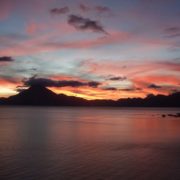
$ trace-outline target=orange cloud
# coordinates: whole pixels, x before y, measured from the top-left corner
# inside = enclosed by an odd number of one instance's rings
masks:
[[[62,87],[64,88],[50,88],[50,89],[59,94],[65,94],[67,95],[81,97],[89,100],[100,99],[112,99],[116,100],[121,98],[134,97],[145,97],[146,95],[145,93],[138,91],[112,91],[114,90],[110,91],[104,90],[100,88],[81,87],[77,88],[67,87]]]

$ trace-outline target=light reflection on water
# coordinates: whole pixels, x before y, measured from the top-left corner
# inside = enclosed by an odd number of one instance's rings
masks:
[[[180,119],[172,117],[161,118],[161,114],[178,113],[180,109],[167,109],[169,108],[160,109],[150,108],[152,109],[142,108],[131,109],[125,108],[69,108],[17,107],[0,107],[0,179],[14,180],[19,179],[27,180],[52,179],[134,179],[164,179],[180,179]]]

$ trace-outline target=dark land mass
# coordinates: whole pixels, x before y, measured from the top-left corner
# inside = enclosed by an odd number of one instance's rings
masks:
[[[45,106],[102,106],[123,107],[180,107],[180,92],[178,92],[171,94],[167,96],[163,95],[158,95],[156,96],[152,95],[148,96],[145,98],[132,98],[120,99],[116,101],[112,100],[89,100],[91,101],[81,98],[72,96],[68,96],[61,94],[57,94],[46,88],[41,86],[32,86],[28,89],[23,91],[16,95],[8,97],[9,98],[0,98],[0,105],[14,105]]]

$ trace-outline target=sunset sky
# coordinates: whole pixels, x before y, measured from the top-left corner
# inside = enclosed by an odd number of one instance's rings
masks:
[[[180,0],[72,0],[0,0],[0,97],[6,97],[16,94],[23,89],[25,89],[34,84],[37,84],[45,86],[57,93],[62,93],[90,99],[115,99],[131,97],[144,97],[150,94],[167,94],[180,91]]]

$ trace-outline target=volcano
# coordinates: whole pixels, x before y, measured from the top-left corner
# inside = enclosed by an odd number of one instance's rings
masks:
[[[45,87],[41,86],[32,86],[25,90],[24,90],[18,94],[13,96],[11,96],[8,98],[4,98],[0,100],[0,104],[9,105],[30,105],[35,106],[33,105],[46,106],[50,106],[71,105],[78,105],[83,104],[86,100],[79,98],[71,96],[67,96],[62,94],[57,94]]]

